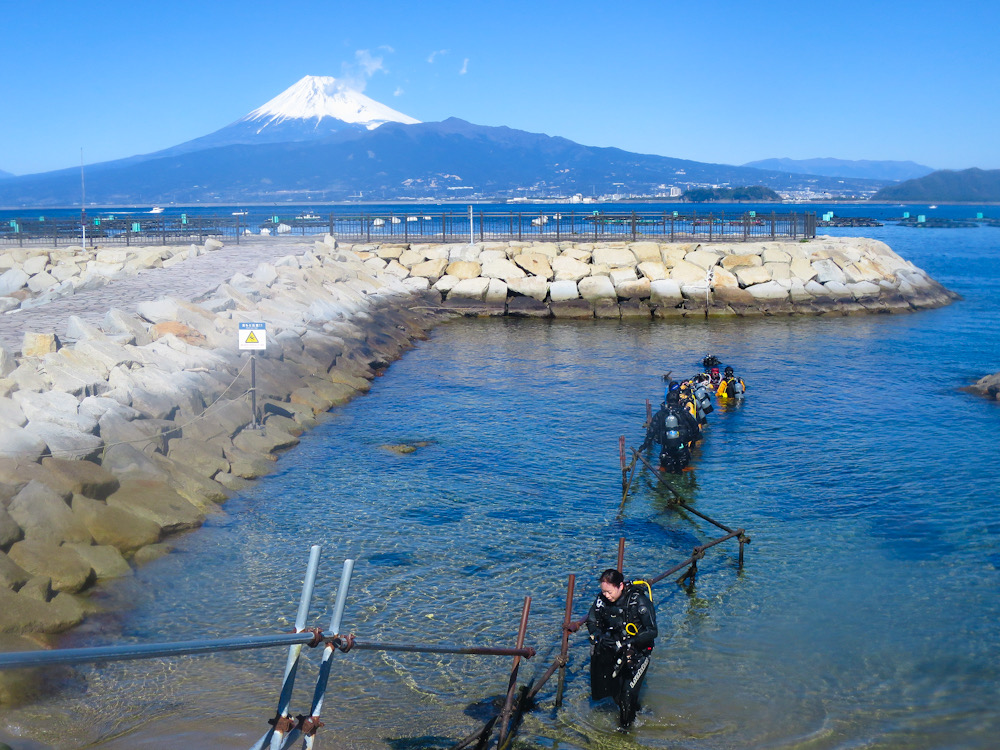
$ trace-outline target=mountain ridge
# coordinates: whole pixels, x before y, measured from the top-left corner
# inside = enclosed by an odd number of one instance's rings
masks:
[[[882,188],[870,199],[874,201],[935,202],[971,203],[986,202],[1000,202],[1000,170],[983,170],[976,167],[964,170],[939,170],[925,176]]]
[[[742,166],[779,171],[787,170],[794,173],[819,175],[830,177],[844,177],[896,181],[917,178],[933,172],[934,168],[911,161],[876,160],[849,160],[827,157],[807,159],[773,158],[748,162]]]
[[[773,189],[874,191],[885,183],[866,180],[845,180],[702,162],[581,145],[568,139],[498,126],[481,126],[453,117],[425,124],[366,97],[333,78],[306,76],[280,95],[220,130],[160,151],[86,166],[87,196],[91,204],[234,202],[263,202],[285,200],[348,200],[352,198],[436,200],[461,196],[479,200],[566,195],[659,194],[670,186],[728,186],[763,185]],[[15,177],[0,184],[0,205],[71,205],[79,203],[79,168]]]

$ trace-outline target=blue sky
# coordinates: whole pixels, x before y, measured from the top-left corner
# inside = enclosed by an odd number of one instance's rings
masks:
[[[1000,66],[996,49],[1000,3],[984,2],[700,2],[398,2],[287,1],[275,4],[220,0],[4,2],[0,37],[0,169],[20,174],[77,166],[82,149],[86,164],[155,151],[211,132],[234,121],[309,74],[353,77],[370,97],[426,122],[456,116],[482,125],[501,125],[566,137],[581,143],[704,161],[737,164],[767,157],[913,160],[937,168],[1000,168]]]

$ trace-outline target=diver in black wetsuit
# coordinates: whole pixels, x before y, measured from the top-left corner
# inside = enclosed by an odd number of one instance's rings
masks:
[[[619,723],[622,730],[631,727],[639,707],[638,696],[649,662],[649,657],[658,634],[655,613],[651,600],[647,595],[648,587],[641,582],[626,583],[620,571],[612,568],[604,571],[600,578],[601,592],[590,609],[586,622],[592,644],[591,675],[591,697],[596,700],[612,696],[619,708]]]
[[[655,442],[661,446],[660,465],[666,471],[679,474],[690,461],[689,443],[700,439],[701,433],[700,426],[695,418],[680,403],[679,391],[671,389],[667,394],[667,399],[650,421],[645,439],[638,450],[642,451],[648,448]]]

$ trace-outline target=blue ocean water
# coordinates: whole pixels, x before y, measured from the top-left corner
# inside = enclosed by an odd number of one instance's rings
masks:
[[[627,736],[614,732],[615,711],[588,701],[586,638],[574,637],[564,707],[554,711],[549,687],[518,734],[523,747],[802,748],[994,748],[1000,725],[1000,522],[1000,406],[958,390],[979,376],[1000,370],[1000,228],[921,230],[889,226],[828,232],[879,238],[964,298],[943,309],[895,316],[609,322],[463,320],[441,326],[375,381],[371,393],[336,411],[278,464],[278,471],[231,501],[203,528],[177,541],[178,552],[139,570],[134,580],[104,590],[107,601],[131,606],[97,618],[63,644],[171,640],[287,629],[294,614],[309,544],[323,544],[325,555],[312,618],[325,626],[342,558],[358,559],[344,626],[369,640],[512,643],[524,597],[532,596],[528,642],[540,650],[521,675],[540,674],[556,652],[568,573],[578,575],[576,617],[584,614],[597,589],[595,575],[615,562],[618,538],[626,536],[625,574],[649,577],[670,568],[719,531],[668,504],[669,493],[648,473],[640,471],[621,518],[617,437],[639,444],[646,399],[660,397],[662,373],[691,374],[709,351],[736,367],[749,384],[744,405],[712,414],[707,437],[679,488],[699,510],[749,534],[745,570],[738,571],[734,543],[710,549],[691,593],[666,580],[654,589],[660,628],[637,727]],[[84,668],[47,701],[1,715],[7,730],[38,742],[23,747],[247,747],[273,713],[284,656],[274,651]],[[442,748],[473,730],[505,687],[509,660],[356,652],[338,658],[322,741],[339,747]],[[292,713],[305,710],[315,669],[305,669]],[[408,440],[429,441],[427,446],[402,457],[381,446]]]

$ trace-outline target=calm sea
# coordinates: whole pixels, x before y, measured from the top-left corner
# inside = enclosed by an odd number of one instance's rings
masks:
[[[200,530],[176,540],[177,552],[137,571],[134,580],[102,589],[101,600],[114,611],[93,618],[62,645],[178,640],[287,630],[294,614],[310,543],[323,545],[323,563],[312,619],[325,627],[342,559],[358,559],[344,626],[369,640],[459,643],[512,643],[524,596],[533,596],[528,641],[541,651],[521,675],[541,673],[556,652],[568,573],[578,574],[576,616],[583,616],[596,591],[596,574],[615,563],[618,537],[626,536],[625,574],[650,577],[669,568],[719,532],[667,503],[668,493],[647,473],[640,473],[621,519],[617,437],[639,444],[646,400],[662,394],[661,373],[690,374],[710,351],[737,369],[749,386],[742,408],[712,413],[707,438],[681,488],[695,508],[751,535],[742,574],[731,542],[709,550],[690,593],[667,580],[654,589],[660,629],[637,726],[630,735],[616,734],[614,708],[589,702],[585,637],[573,640],[565,705],[557,712],[548,686],[519,733],[519,747],[572,748],[992,748],[1000,731],[1000,406],[958,389],[1000,366],[1000,228],[920,230],[889,226],[839,232],[880,238],[965,299],[943,309],[898,316],[652,322],[464,320],[442,326],[378,378],[369,394],[336,411],[277,464],[279,471],[232,500]],[[285,653],[272,651],[80,668],[47,701],[0,715],[1,727],[26,739],[18,747],[248,747],[274,712]],[[354,652],[337,658],[321,741],[326,748],[444,748],[472,730],[505,688],[509,659]],[[307,710],[316,654],[292,704],[293,714]],[[430,444],[402,457],[380,446],[417,439]],[[949,207],[949,215],[965,219],[969,207]]]

